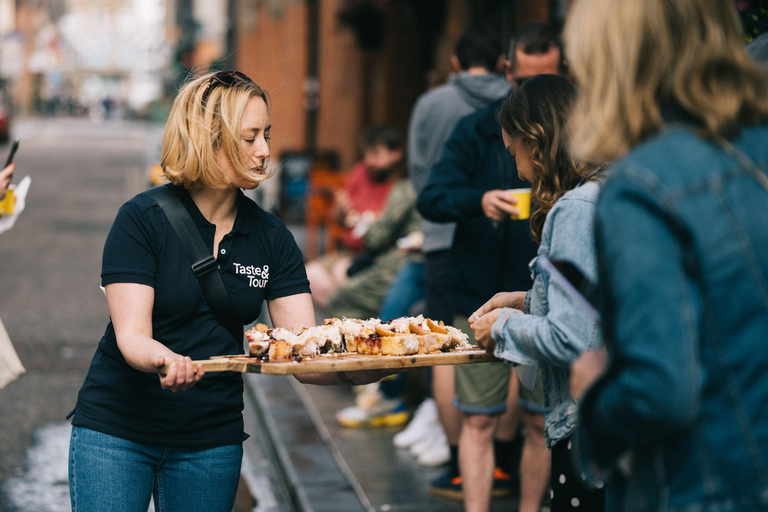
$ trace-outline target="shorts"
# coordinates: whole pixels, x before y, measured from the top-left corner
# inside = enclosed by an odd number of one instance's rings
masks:
[[[534,388],[530,390],[521,385],[519,387],[519,403],[520,407],[527,410],[532,413],[543,414],[545,409],[545,402],[541,369],[539,366],[537,370]]]
[[[513,373],[512,367],[504,362],[465,364],[455,366],[455,397],[453,401],[454,406],[465,414],[495,415],[502,414],[507,410],[506,403],[509,393],[510,379]],[[533,390],[525,389],[522,385],[518,385],[519,395],[519,406],[531,412],[540,414],[544,413],[544,397],[541,370],[539,369],[536,376],[536,381]],[[467,318],[462,315],[455,315],[453,325],[469,335],[471,343],[476,344]]]

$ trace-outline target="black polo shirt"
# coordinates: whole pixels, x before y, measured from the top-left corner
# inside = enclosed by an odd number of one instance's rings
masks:
[[[247,438],[243,428],[242,374],[230,372],[209,373],[191,389],[174,393],[161,388],[156,374],[139,372],[127,364],[117,346],[114,330],[110,322],[96,352],[78,398],[73,419],[73,424],[137,442],[157,445],[202,448],[241,442]],[[122,206],[108,235],[103,253],[102,286],[114,283],[138,283],[153,287],[155,292],[152,320],[154,338],[179,354],[202,360],[217,355],[243,353],[243,342],[238,343],[217,320],[205,300],[185,248],[160,207],[148,193],[141,193]],[[223,281],[233,304],[245,324],[253,322],[259,315],[263,301],[310,291],[301,252],[283,222],[238,192],[237,203],[238,211],[233,229],[219,244],[217,259]],[[166,185],[175,191],[190,214],[209,250],[213,250],[215,226],[206,220],[183,187]]]

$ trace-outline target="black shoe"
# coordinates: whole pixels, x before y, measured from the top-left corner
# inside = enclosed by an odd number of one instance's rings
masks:
[[[462,501],[463,499],[463,495],[461,477],[453,475],[451,471],[447,470],[444,474],[431,481],[428,487],[428,492],[435,495],[444,497],[455,500]]]
[[[441,496],[460,501],[463,500],[462,480],[461,476],[453,476],[449,470],[431,482],[428,487],[428,492],[435,495]],[[494,478],[491,496],[493,498],[501,498],[511,495],[515,489],[515,481],[511,476],[497,467],[494,472]]]

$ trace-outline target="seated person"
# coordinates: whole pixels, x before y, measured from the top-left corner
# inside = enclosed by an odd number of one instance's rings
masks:
[[[418,257],[420,244],[414,241],[420,239],[421,227],[421,218],[415,208],[416,194],[404,172],[395,173],[397,180],[388,196],[385,208],[379,219],[368,228],[364,238],[366,249],[355,257],[347,271],[347,278],[329,297],[326,313],[331,317],[366,318],[378,316],[386,293],[400,270],[412,257]]]
[[[307,263],[306,268],[312,291],[312,297],[316,305],[326,309],[331,294],[347,280],[347,272],[353,257],[361,252],[365,247],[365,235],[369,227],[380,215],[384,208],[391,189],[398,173],[402,174],[404,155],[404,141],[400,131],[386,126],[374,126],[366,131],[362,139],[363,160],[353,167],[348,176],[344,188],[335,195],[336,218],[348,229],[342,239],[342,248],[336,253],[328,254]]]

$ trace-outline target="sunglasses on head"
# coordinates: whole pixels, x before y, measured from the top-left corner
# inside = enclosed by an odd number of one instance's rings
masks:
[[[212,89],[219,84],[222,84],[228,87],[233,86],[239,82],[250,83],[254,82],[246,75],[238,71],[221,71],[216,73],[215,73],[209,78],[206,90],[204,92],[202,98],[202,102],[205,103]]]

